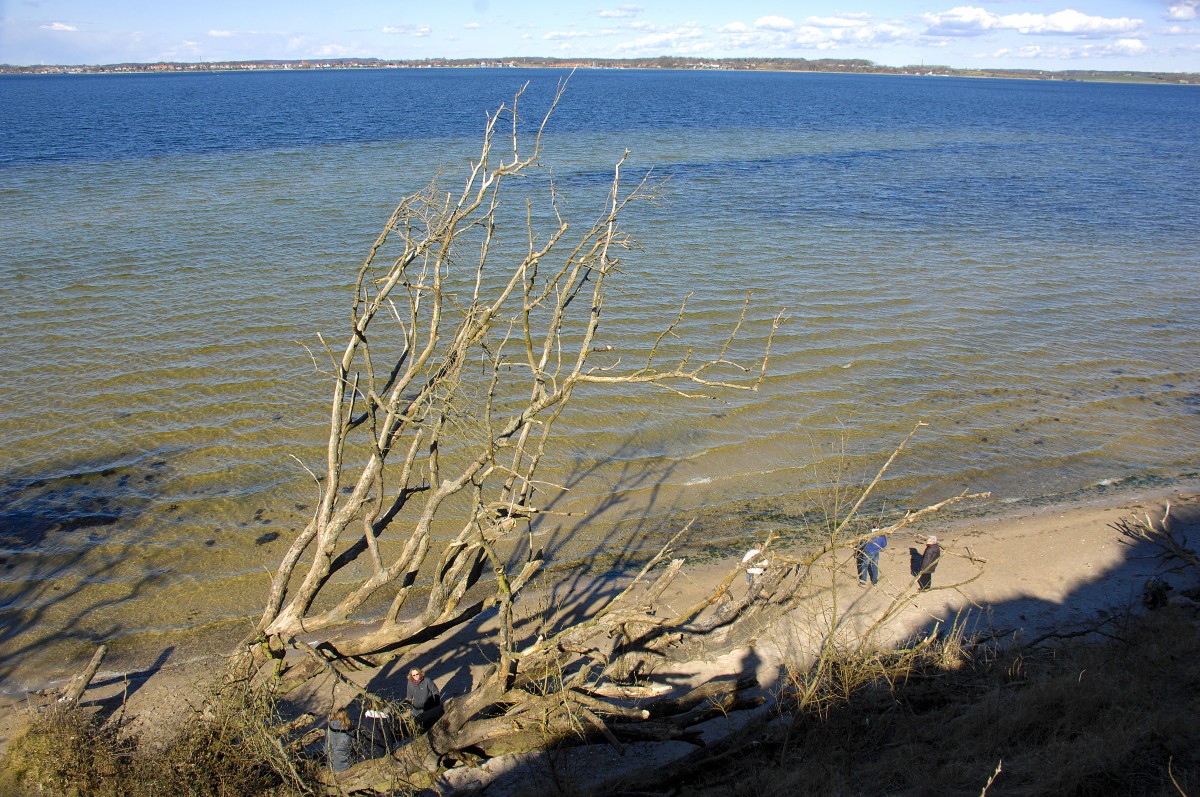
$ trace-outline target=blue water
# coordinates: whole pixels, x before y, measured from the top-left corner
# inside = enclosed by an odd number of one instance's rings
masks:
[[[1195,478],[1200,440],[1200,93],[1191,87],[817,74],[584,70],[575,73],[544,134],[544,160],[569,213],[590,224],[622,151],[632,151],[622,173],[665,179],[663,204],[634,208],[626,221],[642,248],[624,259],[624,280],[606,308],[607,339],[629,352],[649,343],[690,292],[686,339],[716,348],[753,290],[743,354],[749,358],[776,312],[786,313],[762,390],[710,402],[650,391],[582,393],[547,461],[547,481],[572,488],[553,503],[588,519],[540,529],[560,565],[612,550],[644,550],[694,516],[701,541],[753,536],[812,504],[815,489],[869,474],[918,421],[928,423],[879,488],[888,508],[922,505],[966,489],[993,491],[997,503],[1065,495],[1103,485]],[[396,202],[442,172],[452,184],[477,151],[486,115],[528,84],[518,103],[521,134],[535,131],[565,71],[476,69],[0,77],[0,307],[6,372],[0,388],[0,681],[87,656],[100,638],[132,661],[245,625],[264,599],[265,575],[313,504],[312,481],[292,456],[319,470],[327,384],[312,368],[317,331],[340,340],[356,267]]]

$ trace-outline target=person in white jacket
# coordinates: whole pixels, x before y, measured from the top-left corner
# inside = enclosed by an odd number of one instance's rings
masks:
[[[761,549],[756,548],[752,548],[743,557],[742,562],[745,567],[746,573],[746,580],[747,586],[753,586],[754,582],[758,576],[761,576],[769,565],[769,561],[764,557]]]

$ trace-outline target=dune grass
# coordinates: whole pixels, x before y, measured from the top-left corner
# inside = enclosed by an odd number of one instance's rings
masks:
[[[1006,652],[983,647],[973,649],[956,635],[923,647],[882,656],[860,655],[828,663],[817,671],[792,672],[782,701],[782,721],[737,743],[745,753],[694,774],[672,794],[689,797],[738,797],[770,793],[816,795],[1169,795],[1200,794],[1200,628],[1195,607],[1176,606],[1128,618],[1108,640]]]
[[[221,687],[177,722],[177,727],[133,733],[123,714],[105,718],[90,708],[56,703],[30,710],[30,719],[23,733],[11,742],[0,775],[0,795],[58,795],[62,797],[281,797],[314,793],[317,763],[304,757],[298,746],[287,747],[275,729],[284,726],[274,701],[238,683]]]

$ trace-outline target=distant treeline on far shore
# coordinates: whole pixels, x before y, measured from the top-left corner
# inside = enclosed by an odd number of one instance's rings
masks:
[[[1051,71],[1031,69],[962,69],[935,65],[883,66],[861,59],[745,58],[704,59],[698,58],[662,56],[642,59],[572,59],[527,57],[496,59],[399,59],[353,58],[292,60],[240,60],[236,61],[127,63],[100,65],[51,65],[17,66],[0,64],[1,74],[88,74],[279,70],[378,68],[529,68],[725,70],[823,72],[970,77],[992,77],[1048,80],[1107,81],[1200,85],[1200,73],[1184,73],[1084,70]]]

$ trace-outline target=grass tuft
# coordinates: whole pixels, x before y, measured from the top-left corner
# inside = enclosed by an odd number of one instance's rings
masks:
[[[241,685],[226,685],[217,690],[178,723],[168,737],[164,729],[134,735],[121,715],[105,721],[98,713],[85,707],[71,707],[56,703],[34,711],[23,733],[11,743],[0,776],[1,795],[50,794],[71,797],[284,797],[314,794],[318,767],[271,730],[282,725],[275,702]]]
[[[942,796],[947,795],[1057,795],[1147,797],[1200,795],[1200,631],[1195,609],[1182,604],[1127,618],[1116,639],[999,653],[994,649],[974,649],[956,634],[915,648],[883,654],[847,650],[804,671],[793,671],[781,700],[784,721],[765,734],[737,742],[745,751],[736,765],[700,770],[675,792],[682,797],[720,797],[755,794]]]

